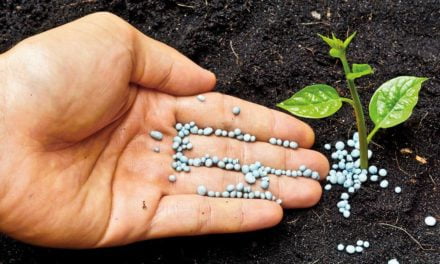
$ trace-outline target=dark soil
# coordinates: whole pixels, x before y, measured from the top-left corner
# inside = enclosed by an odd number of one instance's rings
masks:
[[[385,190],[368,183],[352,200],[352,217],[345,221],[334,207],[341,189],[324,194],[321,203],[310,210],[287,210],[281,224],[268,230],[244,234],[209,236],[148,241],[117,248],[82,251],[57,250],[34,247],[0,236],[0,263],[107,263],[111,261],[123,263],[383,263],[394,257],[404,263],[440,263],[440,224],[433,228],[426,227],[423,220],[429,213],[440,219],[440,132],[440,4],[439,0],[361,1],[206,0],[154,1],[115,0],[111,1],[79,0],[70,1],[28,0],[1,0],[0,5],[0,51],[4,51],[24,38],[95,11],[106,10],[122,16],[145,33],[176,48],[200,64],[216,73],[218,78],[217,90],[228,94],[271,107],[304,86],[316,82],[335,85],[343,95],[347,93],[339,65],[327,55],[327,47],[317,38],[316,33],[329,34],[333,32],[342,37],[353,31],[359,32],[348,54],[353,62],[372,64],[375,69],[375,75],[359,80],[360,94],[366,104],[376,87],[388,79],[400,75],[412,75],[429,77],[420,94],[420,101],[409,121],[402,125],[377,133],[374,161],[389,169],[390,188]],[[310,121],[317,134],[316,149],[322,150],[325,142],[346,138],[354,131],[352,110],[345,106],[336,116],[322,120]],[[360,255],[348,255],[335,250],[338,243],[353,243],[358,239],[369,240],[372,246]],[[379,224],[388,223],[405,229],[409,233]],[[322,16],[321,20],[313,19],[310,11],[318,11]],[[402,194],[398,195],[392,191],[397,184],[403,188]],[[422,164],[415,159],[415,155],[427,158],[427,164]],[[401,154],[401,148],[410,148],[414,154]]]

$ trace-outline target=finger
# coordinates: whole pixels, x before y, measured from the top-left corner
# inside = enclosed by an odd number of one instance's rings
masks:
[[[192,135],[190,138],[193,146],[193,150],[185,152],[185,155],[192,158],[205,156],[207,154],[221,158],[228,157],[235,159],[239,159],[241,164],[251,164],[257,161],[261,162],[264,166],[284,170],[298,170],[302,164],[313,170],[318,172],[322,179],[328,174],[329,168],[329,163],[326,157],[322,154],[316,151],[308,149],[300,148],[294,150],[289,148],[282,147],[263,142],[258,142],[248,143],[229,138],[213,136],[208,137],[204,136],[198,136]]]
[[[153,142],[149,137],[139,137],[130,144],[130,151],[123,157],[126,165],[120,166],[119,170],[123,170],[123,175],[137,175],[144,186],[156,185],[157,187],[162,189],[165,195],[188,194],[196,194],[198,185],[205,185],[209,190],[221,192],[225,191],[227,185],[231,184],[235,185],[240,182],[245,183],[243,174],[239,172],[223,170],[216,167],[209,168],[203,167],[191,167],[190,173],[178,173],[171,168],[172,158],[170,154],[171,150],[161,149],[160,153],[154,153],[153,148],[159,145],[157,142]],[[317,181],[302,177],[293,178],[285,176],[278,177],[272,175],[270,178],[270,184],[269,189],[274,195],[283,200],[283,207],[288,208],[304,208],[312,206],[319,201],[321,194],[321,186]],[[243,164],[248,164],[255,161],[252,157],[248,157],[239,150],[236,150],[237,157],[241,160]],[[203,156],[198,154],[198,149],[208,144],[199,144],[199,141],[192,140],[198,144],[187,155],[194,157]],[[257,190],[261,191],[259,180],[253,185],[251,186],[253,191]],[[268,143],[259,143],[245,144],[237,141],[238,144],[253,146],[258,144],[263,146]],[[170,175],[174,175],[178,178],[176,182],[170,182],[168,178]],[[301,149],[300,152],[315,153],[311,150]],[[222,150],[220,146],[218,153],[212,154],[212,156],[221,154]],[[282,148],[271,146],[270,147],[284,151]],[[319,162],[319,158],[311,156],[317,162]],[[285,157],[289,155],[277,154],[281,157]],[[199,137],[197,138],[207,140],[207,137]],[[282,161],[278,167],[283,168]],[[144,153],[148,155],[140,155],[137,153]],[[299,156],[306,156],[310,154],[303,154]],[[135,179],[130,179],[130,181],[138,181]],[[286,161],[288,167],[290,161]],[[170,140],[167,137],[163,140]],[[236,147],[228,148],[232,150]],[[227,141],[225,138],[220,140]]]
[[[259,141],[267,141],[272,137],[288,140],[295,140],[301,147],[308,148],[312,146],[314,141],[314,133],[310,126],[303,122],[289,115],[252,103],[230,96],[217,93],[210,93],[205,94],[206,102],[200,102],[194,97],[183,97],[177,99],[175,112],[176,118],[179,122],[184,122],[195,121],[199,127],[205,127],[209,126],[229,130],[239,128],[243,131],[255,135]],[[240,107],[241,113],[236,116],[232,113],[232,108],[236,106]]]
[[[123,43],[126,47],[131,57],[133,69],[132,70],[131,82],[138,84],[144,87],[176,95],[189,95],[209,91],[215,86],[216,79],[214,74],[202,68],[174,49],[160,42],[148,37],[125,21],[117,16],[107,12],[100,12],[86,16],[78,21],[98,26],[106,30],[111,29],[109,38],[117,42]]]
[[[134,65],[132,81],[145,87],[176,95],[188,95],[206,92],[214,88],[216,81],[215,74],[202,68],[174,49],[167,45],[146,36],[139,31],[133,28],[135,34],[133,47],[134,49]]]
[[[175,236],[201,235],[205,234],[222,233],[230,233],[251,231],[270,227],[279,223],[282,217],[282,209],[275,202],[251,200],[211,198],[194,195],[175,195],[173,196],[166,196],[162,198],[146,237],[147,239]]]
[[[250,186],[245,182],[243,173],[223,170],[218,168],[210,168],[198,167],[192,168],[190,173],[174,173],[177,177],[177,181],[173,183],[168,183],[168,188],[165,188],[165,192],[169,195],[196,194],[198,186],[202,185],[206,187],[207,191],[220,192],[220,194],[225,191],[227,186],[231,184],[235,185],[242,182],[245,186]],[[271,175],[270,180],[269,191],[278,198],[282,199],[282,206],[285,208],[306,208],[315,205],[320,199],[322,192],[322,188],[318,181],[302,177],[298,177],[294,178],[285,176],[277,176]],[[252,191],[265,191],[260,186],[260,179],[255,184],[251,185]]]

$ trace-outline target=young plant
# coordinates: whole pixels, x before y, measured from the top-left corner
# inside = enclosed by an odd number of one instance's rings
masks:
[[[360,167],[364,169],[368,168],[368,144],[376,133],[381,128],[389,128],[397,125],[407,120],[412,113],[412,111],[418,100],[418,95],[422,84],[428,78],[409,76],[400,76],[383,83],[375,92],[370,100],[369,109],[369,115],[375,126],[373,130],[367,135],[367,130],[362,105],[355,84],[356,79],[373,73],[372,67],[367,64],[355,64],[349,65],[346,56],[347,47],[356,35],[356,31],[344,41],[337,39],[333,33],[331,38],[319,35],[330,47],[329,53],[331,57],[337,58],[341,61],[344,71],[351,98],[340,97],[336,90],[331,86],[324,84],[314,84],[306,87],[301,90],[288,99],[276,105],[297,116],[309,118],[322,118],[330,116],[337,112],[341,107],[343,102],[349,103],[354,109],[359,137],[360,161]]]

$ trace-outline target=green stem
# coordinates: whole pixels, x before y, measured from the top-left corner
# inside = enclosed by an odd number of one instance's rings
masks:
[[[374,128],[369,134],[367,138],[367,142],[370,143],[373,137],[380,128],[381,127],[375,126]]]
[[[347,79],[348,86],[353,100],[357,126],[358,131],[359,135],[360,151],[360,165],[362,169],[368,169],[368,151],[367,134],[364,115],[361,102],[353,80]],[[342,63],[346,77],[351,71],[344,52],[340,59]]]
[[[353,100],[352,100],[348,98],[342,97],[340,98],[342,102],[344,102],[348,103],[353,106],[353,109],[355,107],[354,104]]]

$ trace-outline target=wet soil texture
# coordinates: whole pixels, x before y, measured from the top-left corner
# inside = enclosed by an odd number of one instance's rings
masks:
[[[390,188],[383,190],[376,184],[367,184],[351,199],[352,217],[344,220],[335,205],[342,190],[335,188],[325,193],[320,204],[311,209],[286,211],[283,221],[276,227],[254,233],[168,239],[143,242],[119,248],[81,251],[57,250],[33,247],[0,235],[0,263],[245,263],[383,263],[395,257],[402,263],[440,263],[440,225],[429,229],[423,222],[428,213],[440,218],[440,20],[440,0],[371,1],[237,0],[146,0],[142,1],[126,0],[101,1],[93,0],[56,1],[40,0],[1,0],[0,5],[0,52],[5,51],[19,41],[27,37],[96,11],[110,11],[124,18],[147,34],[176,48],[201,65],[215,72],[219,78],[216,90],[270,107],[290,96],[301,88],[312,83],[327,83],[337,88],[341,94],[348,96],[340,65],[327,55],[327,47],[316,35],[335,33],[342,38],[354,31],[359,32],[348,53],[352,62],[371,64],[375,70],[375,74],[358,80],[360,95],[366,105],[374,90],[386,80],[401,75],[425,76],[430,78],[423,86],[418,104],[408,122],[377,134],[372,148],[376,152],[373,162],[389,170]],[[347,138],[355,129],[352,111],[347,105],[335,116],[321,120],[308,121],[316,130],[317,138],[315,148],[322,151],[324,143]],[[371,246],[361,254],[350,255],[336,250],[337,243],[354,243],[359,239],[368,240]],[[394,193],[394,186],[402,186],[402,194]],[[417,156],[427,159],[425,164],[417,160]],[[381,223],[394,225],[403,229],[394,228]],[[312,15],[312,11],[319,13],[320,17]],[[402,152],[405,147],[413,153]]]

